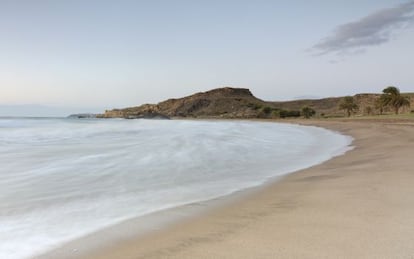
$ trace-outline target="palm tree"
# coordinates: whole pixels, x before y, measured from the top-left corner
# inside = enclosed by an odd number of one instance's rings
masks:
[[[386,107],[386,102],[384,97],[386,97],[385,95],[381,95],[378,99],[375,100],[375,107],[378,111],[379,109],[379,114],[382,115],[384,111],[385,105]]]
[[[353,113],[356,112],[358,109],[359,108],[354,99],[352,96],[345,96],[341,101],[339,105],[339,107],[341,110],[345,110],[347,112],[347,116],[350,117],[352,112]]]
[[[315,110],[307,106],[306,106],[302,108],[302,113],[304,117],[308,119],[314,115],[315,115],[316,111],[315,113]]]
[[[382,101],[385,106],[391,106],[394,110],[396,115],[397,114],[399,113],[399,109],[404,106],[410,106],[410,102],[408,98],[403,96],[400,94],[400,90],[396,87],[392,86],[389,86],[383,90],[383,94],[381,95]]]

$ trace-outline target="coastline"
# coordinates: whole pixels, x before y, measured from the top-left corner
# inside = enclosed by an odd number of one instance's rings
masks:
[[[342,257],[404,257],[414,254],[414,246],[409,244],[414,235],[414,221],[409,216],[414,214],[414,209],[407,206],[414,201],[411,189],[414,177],[410,177],[409,170],[414,163],[409,160],[410,143],[413,144],[413,124],[399,125],[391,122],[323,121],[294,120],[286,122],[323,127],[354,137],[355,149],[342,156],[336,157],[322,164],[287,175],[281,179],[216,208],[205,210],[201,213],[142,236],[132,236],[113,245],[90,251],[86,254],[67,254],[68,258],[274,258],[297,257],[301,258]],[[380,198],[389,198],[401,206],[387,207],[386,200]],[[398,225],[386,217],[391,215],[397,219],[397,223],[410,223]],[[53,258],[53,254],[49,254],[46,258]],[[390,212],[395,209],[397,215]]]

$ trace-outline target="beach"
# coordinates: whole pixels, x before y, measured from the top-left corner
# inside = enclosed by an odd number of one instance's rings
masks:
[[[341,156],[336,157],[322,164],[290,174],[277,181],[223,205],[207,210],[201,214],[169,225],[162,229],[124,239],[84,253],[69,253],[58,257],[79,258],[325,258],[414,258],[414,162],[413,158],[414,142],[414,123],[409,121],[379,120],[368,121],[360,120],[294,120],[293,123],[318,126],[337,131],[354,138],[354,149]],[[55,251],[44,257],[51,258],[57,255]]]

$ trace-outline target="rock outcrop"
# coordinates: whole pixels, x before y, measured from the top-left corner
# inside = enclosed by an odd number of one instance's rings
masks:
[[[68,118],[81,119],[92,118],[96,118],[97,116],[97,114],[87,113],[83,113],[79,114],[72,114],[66,117]]]

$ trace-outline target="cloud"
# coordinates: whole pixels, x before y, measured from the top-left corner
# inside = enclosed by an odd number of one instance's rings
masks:
[[[409,25],[414,21],[414,0],[394,7],[380,10],[362,18],[362,19],[341,25],[336,28],[331,35],[323,39],[311,48],[311,51],[317,55],[321,55],[332,54],[341,55],[358,54],[364,52],[367,47],[383,44],[389,41],[394,36],[396,31]]]

